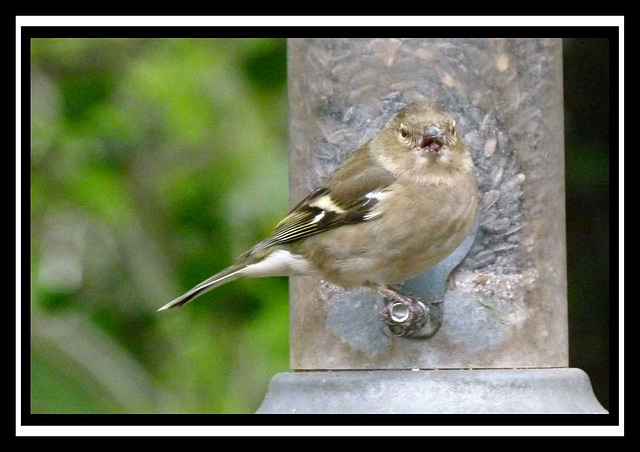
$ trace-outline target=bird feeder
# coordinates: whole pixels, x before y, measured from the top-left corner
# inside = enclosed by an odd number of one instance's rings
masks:
[[[288,44],[290,135],[290,192],[293,205],[318,186],[358,146],[375,135],[400,108],[412,101],[425,100],[441,103],[456,119],[458,133],[472,152],[481,202],[477,225],[459,249],[433,269],[400,287],[429,301],[424,329],[404,338],[380,318],[379,311],[395,309],[380,295],[365,289],[348,291],[313,277],[292,277],[290,288],[290,372],[274,376],[258,413],[606,413],[593,394],[588,376],[583,371],[568,367],[568,341],[564,182],[562,43],[560,39],[434,39],[313,39],[289,39]],[[400,308],[391,314],[401,321],[404,314]]]

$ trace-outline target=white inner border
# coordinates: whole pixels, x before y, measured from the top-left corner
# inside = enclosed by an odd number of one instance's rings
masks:
[[[118,436],[216,436],[300,436],[313,435],[350,436],[406,436],[518,436],[522,435],[545,436],[624,436],[624,231],[624,16],[484,16],[480,18],[473,16],[278,16],[22,16],[16,16],[16,282],[16,436],[93,436],[97,435]],[[620,426],[405,426],[395,425],[391,430],[376,426],[21,426],[21,290],[21,241],[22,237],[21,180],[22,169],[21,160],[21,27],[26,26],[232,26],[244,27],[261,26],[295,26],[299,27],[330,26],[415,26],[424,27],[426,23],[441,26],[595,26],[619,26],[619,210],[619,345],[619,388]]]

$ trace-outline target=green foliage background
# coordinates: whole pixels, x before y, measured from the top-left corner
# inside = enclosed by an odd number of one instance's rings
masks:
[[[259,406],[271,375],[288,370],[288,292],[285,278],[244,281],[221,289],[185,310],[156,313],[158,307],[223,267],[269,232],[288,208],[286,129],[286,42],[281,39],[36,39],[32,41],[32,147],[31,151],[32,279],[32,413],[157,413],[252,412]]]
[[[259,406],[271,376],[288,370],[288,295],[286,278],[236,281],[182,310],[156,313],[157,308],[225,266],[269,232],[287,210],[286,40],[282,39],[34,39],[31,43],[31,321],[31,413],[252,413]],[[607,40],[573,40],[565,40],[565,92],[567,128],[567,221],[571,364],[588,372],[600,401],[608,407],[608,121],[608,73],[606,65],[592,63],[608,59]]]

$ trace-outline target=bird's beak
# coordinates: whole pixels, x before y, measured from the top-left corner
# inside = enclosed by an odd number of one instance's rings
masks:
[[[444,135],[443,131],[439,128],[435,126],[429,126],[424,132],[420,142],[419,147],[423,150],[432,152],[439,153],[444,143]]]
[[[425,131],[423,135],[423,137],[428,137],[434,139],[442,139],[443,137],[443,133],[441,129],[435,126],[429,126]]]

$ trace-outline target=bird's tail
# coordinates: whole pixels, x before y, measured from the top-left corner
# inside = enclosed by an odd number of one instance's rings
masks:
[[[199,284],[184,294],[158,309],[160,311],[180,307],[197,297],[207,292],[228,282],[235,280],[242,276],[242,271],[246,268],[247,264],[239,264],[230,266]]]

